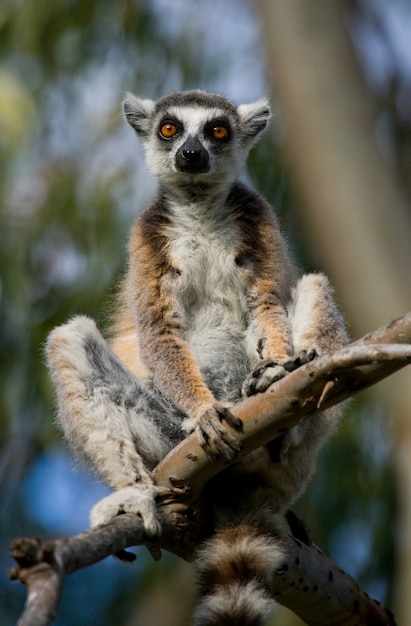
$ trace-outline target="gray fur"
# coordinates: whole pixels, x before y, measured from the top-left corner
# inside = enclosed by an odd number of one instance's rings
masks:
[[[52,332],[47,344],[48,363],[57,391],[60,423],[69,442],[116,491],[96,505],[90,515],[93,525],[107,521],[117,513],[132,512],[141,516],[149,537],[160,533],[155,504],[157,492],[150,471],[187,433],[195,430],[206,445],[208,425],[222,429],[216,402],[226,407],[246,394],[262,391],[275,379],[286,374],[283,364],[305,351],[320,354],[339,348],[347,340],[343,321],[335,305],[329,283],[323,274],[308,274],[297,281],[284,242],[264,200],[237,181],[251,146],[269,122],[270,112],[266,99],[237,107],[221,96],[201,91],[173,93],[155,102],[128,94],[123,105],[126,120],[137,133],[146,150],[147,163],[159,182],[159,194],[138,220],[147,244],[144,254],[152,254],[157,273],[163,272],[156,287],[160,304],[150,303],[154,316],[164,309],[168,324],[153,334],[154,321],[146,310],[147,297],[133,263],[144,269],[146,260],[131,256],[123,305],[131,308],[133,324],[124,337],[139,353],[148,372],[137,375],[123,363],[99,333],[92,319],[77,317]],[[332,409],[291,430],[257,455],[249,454],[208,484],[204,496],[214,510],[216,533],[199,553],[200,576],[218,575],[220,565],[244,562],[242,581],[232,579],[226,587],[202,588],[202,601],[195,614],[197,626],[217,626],[231,613],[242,624],[264,624],[273,604],[269,596],[271,569],[281,562],[281,551],[272,535],[279,532],[279,520],[305,487],[314,470],[318,449],[336,425],[341,410]],[[186,347],[195,366],[193,377],[203,389],[198,405],[188,393],[190,385],[174,376]],[[253,281],[267,264],[276,275],[263,294]],[[162,124],[171,120],[178,131],[171,142],[161,135]],[[161,351],[168,336],[178,330],[179,350]],[[227,128],[227,140],[214,141],[212,133],[213,124]],[[262,333],[273,318],[283,345],[276,346],[278,335]],[[275,350],[283,356],[275,363],[269,350]],[[140,254],[132,233],[130,250]],[[264,273],[261,284],[269,283]]]
[[[270,111],[267,100],[263,99],[255,103],[236,107],[224,97],[199,90],[171,94],[155,102],[138,98],[128,93],[122,105],[126,119],[139,136],[145,148],[147,164],[167,192],[181,198],[182,193],[187,197],[188,190],[193,195],[206,197],[208,203],[213,193],[226,192],[242,170],[250,148],[261,132],[265,129],[270,117]],[[180,174],[175,166],[175,154],[191,134],[195,134],[210,156],[210,170],[205,174],[194,177]],[[216,146],[210,144],[210,140],[204,132],[207,122],[214,119],[224,119],[230,126],[232,136],[228,145],[219,146],[216,154]],[[161,120],[171,118],[185,121],[177,140],[167,144],[159,136],[159,127]]]

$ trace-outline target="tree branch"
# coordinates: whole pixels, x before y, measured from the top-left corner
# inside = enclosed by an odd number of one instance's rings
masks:
[[[244,429],[239,436],[242,443],[241,454],[258,453],[258,448],[279,435],[282,431],[370,386],[411,362],[411,312],[391,324],[332,354],[314,360],[274,384],[264,393],[248,398],[237,404],[233,412],[244,421]],[[136,516],[122,515],[103,526],[92,529],[73,537],[42,542],[38,540],[21,538],[13,541],[11,551],[17,563],[9,576],[28,585],[28,595],[19,626],[49,626],[55,617],[63,586],[64,576],[101,560],[107,556],[121,553],[126,547],[145,543],[141,520]],[[280,603],[289,607],[309,624],[339,623],[348,626],[364,624],[390,625],[394,623],[390,614],[360,591],[354,581],[333,564],[314,545],[306,545],[294,538],[282,536],[279,540],[284,548],[284,564],[273,572],[273,595]],[[147,545],[153,555],[158,555],[160,546],[190,561],[195,548],[205,535],[207,524],[207,512],[202,508],[201,491],[208,480],[228,465],[221,461],[210,463],[197,441],[197,437],[193,434],[172,450],[156,468],[154,474],[161,493],[158,507],[163,533],[159,545]]]
[[[65,576],[96,563],[111,555],[121,555],[124,559],[124,549],[130,546],[145,545],[144,529],[141,518],[130,513],[116,517],[108,523],[71,537],[44,541],[33,538],[20,538],[13,540],[10,547],[11,553],[16,562],[15,567],[9,571],[9,577],[27,585],[28,591],[24,610],[17,626],[48,626],[52,624],[56,616]],[[191,560],[194,549],[204,535],[202,521],[197,508],[195,512],[179,502],[179,497],[172,494],[162,496],[158,507],[162,530],[161,547],[168,549],[186,560]],[[153,556],[160,555],[159,546],[147,544]],[[134,556],[127,553],[131,562]]]
[[[411,338],[411,311],[401,318],[365,336],[361,339],[334,353],[314,360],[291,373],[271,386],[266,392],[245,399],[232,408],[232,413],[244,422],[243,432],[238,435],[243,447],[242,454],[246,454],[271,441],[283,431],[296,425],[308,417],[317,413],[354,395],[390,375],[410,362]],[[200,446],[195,435],[191,435],[170,452],[157,467],[154,472],[157,484],[166,488],[190,488],[192,501],[200,494],[205,483],[228,465],[222,460],[210,463]]]
[[[328,626],[333,623],[342,626],[395,626],[394,618],[390,611],[370,598],[367,594],[360,590],[356,582],[347,574],[326,557],[315,544],[307,545],[292,537],[285,537],[280,540],[285,556],[285,564],[275,570],[273,576],[273,596],[279,603],[293,611],[307,624],[313,626]]]

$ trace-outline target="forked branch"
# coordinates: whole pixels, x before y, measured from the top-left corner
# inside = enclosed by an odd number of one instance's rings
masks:
[[[244,428],[241,434],[242,454],[258,453],[258,448],[279,435],[282,431],[376,383],[411,362],[411,313],[334,353],[314,360],[274,384],[264,393],[246,399],[236,405],[232,412],[243,420]],[[17,563],[10,573],[11,578],[26,583],[29,594],[18,626],[46,626],[52,623],[57,611],[65,575],[97,562],[110,555],[121,553],[126,547],[145,543],[141,520],[131,514],[114,518],[110,523],[72,537],[43,542],[33,539],[20,538],[13,541],[11,551]],[[316,547],[292,537],[280,537],[284,552],[284,562],[280,569],[273,567],[273,597],[294,611],[308,624],[318,625],[336,623],[347,626],[372,624],[389,626],[394,624],[391,614],[367,597],[350,577],[345,574]],[[201,507],[201,492],[207,481],[228,466],[222,461],[210,462],[199,445],[195,435],[191,435],[167,455],[154,471],[156,480],[162,494],[158,505],[164,533],[159,544],[148,546],[155,557],[162,547],[190,561],[194,550],[203,537],[206,514]]]

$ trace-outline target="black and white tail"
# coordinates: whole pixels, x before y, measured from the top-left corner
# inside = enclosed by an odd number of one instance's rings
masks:
[[[283,556],[277,540],[261,533],[250,525],[243,524],[236,527],[221,530],[203,545],[197,559],[199,577],[200,601],[195,613],[193,622],[195,626],[265,626],[274,608],[275,604],[270,592],[273,570],[281,564]]]

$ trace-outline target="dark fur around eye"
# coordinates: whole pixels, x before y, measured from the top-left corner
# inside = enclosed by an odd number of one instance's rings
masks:
[[[167,141],[178,135],[180,135],[183,130],[183,126],[181,122],[175,118],[168,116],[161,118],[158,125],[157,130],[158,135],[162,140]],[[174,125],[177,129],[177,133],[170,138],[164,137],[161,131],[162,127],[167,124]]]
[[[224,118],[217,118],[206,123],[204,129],[204,133],[206,137],[210,139],[216,143],[227,143],[231,139],[232,133],[232,129],[228,118],[222,117]],[[224,127],[227,131],[227,135],[222,139],[215,139],[213,134],[213,130],[217,127]]]

